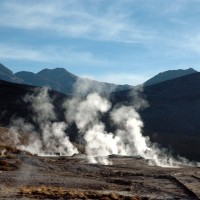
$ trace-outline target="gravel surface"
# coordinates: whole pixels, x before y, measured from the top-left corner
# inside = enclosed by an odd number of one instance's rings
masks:
[[[187,166],[180,168],[164,168],[153,166],[149,166],[146,161],[140,158],[111,156],[110,158],[114,164],[106,166],[95,164],[88,164],[84,156],[66,157],[42,157],[34,156],[24,152],[11,153],[0,158],[1,163],[1,168],[4,162],[16,164],[13,168],[6,164],[7,168],[4,166],[0,172],[0,199],[24,199],[28,198],[37,199],[39,198],[54,199],[55,196],[43,196],[37,192],[19,192],[26,187],[32,187],[36,190],[41,187],[48,187],[44,190],[52,191],[58,189],[89,192],[97,192],[101,194],[108,194],[115,193],[120,196],[115,199],[120,199],[138,196],[138,198],[142,199],[163,199],[200,199],[200,168]],[[98,199],[113,199],[110,197],[95,197]],[[61,195],[59,199],[68,199]],[[54,192],[54,195],[58,195],[58,192]],[[18,159],[18,163],[14,161]],[[66,195],[66,192],[61,194]],[[83,193],[80,199],[82,199]]]

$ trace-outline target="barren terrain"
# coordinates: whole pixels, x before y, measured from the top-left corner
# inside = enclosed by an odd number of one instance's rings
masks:
[[[0,169],[0,195],[1,199],[49,199],[193,199],[200,199],[200,169],[195,167],[190,167],[184,166],[181,168],[164,168],[153,166],[149,166],[146,161],[140,158],[114,156],[109,156],[114,165],[88,164],[84,154],[77,155],[70,157],[41,157],[11,148],[5,146],[1,146]]]

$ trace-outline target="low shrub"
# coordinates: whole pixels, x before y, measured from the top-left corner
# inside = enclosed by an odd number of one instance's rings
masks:
[[[48,198],[55,199],[59,198],[74,199],[90,199],[109,200],[147,200],[148,198],[136,196],[132,197],[130,196],[126,196],[120,195],[116,193],[111,193],[107,194],[93,191],[86,191],[71,189],[67,189],[60,187],[54,187],[46,186],[42,185],[37,187],[31,186],[22,187],[19,192],[19,195],[31,198],[31,197],[36,198]]]

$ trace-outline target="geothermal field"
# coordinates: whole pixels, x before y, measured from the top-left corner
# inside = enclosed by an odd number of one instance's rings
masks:
[[[200,23],[200,0],[12,0],[0,0],[0,200],[58,199],[67,200],[79,200],[83,199],[92,200],[200,200]]]
[[[80,154],[69,157],[65,156],[39,156],[15,149],[7,148],[1,160],[0,167],[1,171],[0,176],[0,193],[1,199],[82,199],[168,199],[189,199],[194,200],[200,198],[200,172],[198,167],[182,166],[179,168],[166,168],[148,165],[148,161],[140,157],[116,156],[118,155],[108,156],[113,165],[89,164],[85,154]]]
[[[53,103],[53,99],[49,96],[49,92],[47,88],[41,89],[37,89],[31,94],[24,95],[23,101],[29,103],[29,107],[33,115],[31,123],[22,118],[13,118],[9,128],[1,128],[0,165],[0,199],[112,199],[200,199],[200,176],[199,163],[191,161],[181,156],[174,156],[166,149],[162,149],[156,144],[151,142],[149,138],[143,136],[143,123],[138,111],[149,104],[140,96],[141,88],[132,92],[131,97],[133,101],[130,105],[119,104],[115,105],[107,98],[95,93],[90,94],[85,97],[71,97],[63,101],[62,106],[65,120],[59,121]],[[77,139],[72,141],[66,130],[72,123],[76,125]],[[109,124],[114,126],[109,129],[107,123],[109,118]]]

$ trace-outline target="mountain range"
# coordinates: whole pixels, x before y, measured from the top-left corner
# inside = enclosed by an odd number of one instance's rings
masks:
[[[18,77],[14,75],[12,71],[7,68],[2,64],[0,62],[0,80],[4,80],[9,82],[20,83],[24,83],[24,81]]]
[[[190,74],[197,73],[197,71],[192,68],[189,68],[185,70],[181,69],[175,70],[170,70],[163,72],[162,72],[151,78],[145,82],[144,81],[144,86],[154,85],[155,84],[165,81],[173,79],[184,76]]]
[[[168,80],[164,79],[160,79],[161,82],[144,86],[143,91],[143,95],[149,103],[149,107],[140,111],[141,117],[144,123],[144,129],[143,134],[150,137],[153,142],[157,142],[160,146],[165,147],[176,153],[193,160],[200,160],[200,122],[200,73],[190,69],[181,71],[179,69],[177,74],[185,71],[188,73],[173,79],[169,76]],[[0,79],[3,79],[7,81],[0,80],[0,126],[9,126],[11,119],[21,117],[27,121],[33,123],[31,120],[34,114],[30,110],[30,105],[23,101],[23,98],[27,93],[32,94],[36,86],[48,83],[52,84],[51,88],[55,88],[60,86],[55,84],[59,82],[59,84],[67,82],[68,83],[66,78],[62,78],[62,73],[71,77],[71,83],[79,78],[63,69],[59,68],[53,70],[45,69],[36,74],[29,72],[25,72],[26,79],[22,76],[24,72],[21,72],[14,74],[2,65],[0,67]],[[130,89],[120,90],[111,93],[110,99],[114,105],[122,104],[131,105],[133,100],[130,94],[134,89],[134,86]],[[65,99],[70,98],[70,96],[50,89],[50,96],[52,97],[54,105],[58,114],[58,120],[62,121],[64,118],[62,103]],[[74,125],[70,125],[67,130],[72,140],[76,140],[77,129]],[[104,116],[107,129],[113,131],[108,116]],[[163,76],[163,74],[170,74],[167,72],[156,76],[156,77]],[[39,84],[38,81],[40,77],[41,82]],[[36,76],[36,80],[32,78]],[[28,86],[26,82],[30,82]],[[177,69],[173,72],[176,73]],[[59,75],[61,75],[60,80]]]
[[[54,90],[68,95],[71,94],[82,94],[84,95],[95,91],[104,94],[108,94],[112,92],[116,92],[126,90],[133,89],[133,86],[127,85],[119,85],[110,83],[106,83],[79,77],[67,71],[66,69],[62,68],[48,69],[44,69],[37,73],[30,72],[26,71],[21,71],[14,74],[13,72],[2,64],[0,64],[0,80],[4,80],[10,82],[36,86],[42,87],[46,86]],[[144,81],[144,86],[148,86],[172,79],[176,78],[193,73],[197,73],[197,71],[191,68],[184,70],[171,70],[164,72],[158,74],[145,82]]]
[[[63,92],[61,93],[68,94],[82,94],[84,95],[93,92],[97,91],[97,92],[105,94],[108,94],[115,91],[120,91],[129,89],[133,88],[133,86],[127,85],[120,85],[108,83],[100,82],[93,80],[88,79],[79,77],[67,71],[66,69],[62,68],[48,69],[44,69],[37,73],[36,73],[25,71],[18,72],[14,74],[13,72],[4,66],[5,65],[0,64],[0,80],[4,80],[10,82],[43,87],[48,87],[56,91]]]
[[[179,152],[179,154],[194,160],[200,160],[200,91],[200,72],[194,73],[177,78],[161,82],[160,83],[144,87],[143,95],[149,103],[149,107],[140,111],[141,117],[144,123],[144,129],[143,134],[150,137],[152,141],[156,142],[162,146],[172,150],[174,152]],[[129,96],[130,91],[122,91],[113,94],[112,101],[116,104],[126,104],[132,101],[132,97]]]

